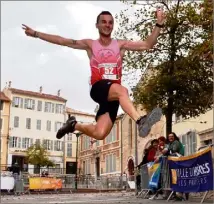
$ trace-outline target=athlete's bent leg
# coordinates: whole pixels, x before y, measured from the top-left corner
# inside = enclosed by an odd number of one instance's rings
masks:
[[[113,126],[112,120],[111,120],[108,112],[104,114],[103,114],[98,117],[96,125],[92,124],[87,125],[79,123],[77,123],[76,118],[73,116],[69,117],[69,118],[63,126],[58,130],[57,135],[56,134],[57,139],[61,139],[64,136],[69,133],[73,133],[76,129],[77,130],[84,134],[97,140],[103,140],[110,132]]]
[[[138,113],[129,97],[127,88],[126,88],[119,84],[114,83],[114,84],[111,85],[108,96],[108,100],[110,101],[119,100],[119,102],[122,108],[133,120],[137,121],[140,117],[139,113]]]
[[[102,140],[106,138],[110,132],[113,126],[113,124],[110,118],[109,113],[105,113],[105,114],[99,116],[99,117],[96,124],[85,124],[77,123],[75,126],[75,130],[77,130],[84,134],[97,140]]]

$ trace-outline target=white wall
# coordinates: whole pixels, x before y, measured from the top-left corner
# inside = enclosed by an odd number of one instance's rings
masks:
[[[187,133],[188,131],[195,130],[196,132],[197,133],[201,131],[209,129],[213,127],[213,110],[209,110],[204,114],[200,115],[199,117],[191,118],[187,120],[184,120],[180,122],[174,124],[172,128],[173,132],[175,132],[178,136]],[[197,135],[197,150],[200,146],[200,138],[198,134]],[[206,123],[200,123],[203,122],[206,121]]]
[[[40,143],[44,139],[63,141],[63,137],[61,140],[56,139],[55,122],[60,122],[64,123],[65,119],[65,114],[63,113],[52,113],[44,112],[45,104],[45,102],[51,102],[55,104],[61,104],[65,105],[65,103],[63,102],[51,100],[40,98],[18,95],[14,94],[11,99],[15,96],[16,97],[20,97],[24,99],[27,98],[34,99],[35,101],[35,108],[34,110],[26,109],[24,107],[24,101],[23,104],[23,108],[18,107],[12,107],[12,103],[11,105],[10,122],[9,128],[10,126],[10,136],[15,136],[19,137],[24,138],[24,137],[33,139],[33,143],[35,143],[36,139],[40,139]],[[51,151],[50,154],[53,155],[61,157],[63,156],[63,152],[61,151]],[[15,128],[14,125],[14,119],[15,115],[19,117],[19,127]],[[31,129],[27,129],[26,126],[26,118],[31,118]],[[37,106],[38,100],[43,102],[42,103],[42,111],[37,111]],[[47,120],[51,121],[51,131],[46,131]],[[37,120],[41,120],[41,130],[37,130]],[[15,148],[11,148],[10,147],[9,152],[14,152]],[[54,148],[54,144],[53,142],[53,146]]]

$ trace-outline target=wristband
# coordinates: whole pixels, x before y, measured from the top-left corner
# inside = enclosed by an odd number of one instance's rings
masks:
[[[37,38],[39,37],[39,34],[36,30],[34,33],[34,37]]]
[[[164,26],[165,25],[161,25],[157,23],[156,22],[156,26],[160,28],[163,28]]]

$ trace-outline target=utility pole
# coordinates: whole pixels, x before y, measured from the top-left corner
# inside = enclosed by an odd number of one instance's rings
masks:
[[[139,165],[138,164],[138,137],[137,132],[138,134],[137,129],[137,124],[135,124],[135,166]],[[136,195],[138,191],[137,187],[137,184],[136,175],[135,178],[135,191]]]
[[[66,139],[68,136],[68,134],[64,136],[63,141],[63,174],[66,174]],[[66,123],[67,117],[67,112],[65,108],[64,113],[64,123]],[[70,116],[70,114],[68,114],[68,119]],[[66,108],[66,105],[65,106]]]
[[[73,133],[76,135],[77,142],[76,143],[76,167],[75,182],[75,190],[77,190],[77,184],[78,170],[78,140],[79,136],[83,134],[84,133],[79,133],[81,132],[77,133]]]

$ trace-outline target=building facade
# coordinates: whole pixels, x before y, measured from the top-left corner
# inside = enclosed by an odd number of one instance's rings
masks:
[[[12,165],[17,162],[22,169],[27,170],[31,173],[34,173],[34,166],[27,164],[25,160],[26,152],[27,148],[36,143],[38,144],[42,144],[48,152],[49,157],[55,164],[56,168],[63,168],[63,156],[64,146],[63,139],[59,140],[56,139],[56,133],[58,129],[62,126],[65,121],[66,117],[65,111],[66,103],[66,99],[62,98],[59,90],[57,95],[52,95],[43,93],[41,86],[38,92],[29,91],[25,90],[17,89],[11,87],[11,82],[8,87],[5,87],[3,91],[7,97],[11,99],[9,128],[9,139],[8,156],[7,161],[8,165]]]
[[[10,104],[11,102],[9,98],[2,92],[0,92],[0,98],[1,102],[0,105],[1,117],[0,121],[1,139],[1,144],[0,142],[1,148],[1,170],[6,170],[7,162],[7,158],[9,135],[9,129],[10,111]]]
[[[79,149],[80,144],[79,143],[80,139],[79,138],[78,139],[76,133],[79,131],[77,131],[74,133],[71,133],[65,136],[65,154],[64,164],[66,167],[66,174],[75,174],[76,172],[77,165],[78,161]],[[66,108],[66,111],[67,119],[69,115],[74,116],[75,116],[77,121],[80,123],[88,124],[93,123],[94,123],[95,119],[95,115],[87,113],[69,108]],[[76,156],[77,154],[77,158]]]
[[[136,126],[136,122],[132,119],[126,114],[124,114],[124,115],[121,122],[122,124],[122,128],[121,132],[122,138],[122,172],[125,172],[128,177],[132,177],[134,174],[134,170],[137,165],[142,161],[144,154],[144,150],[149,147],[152,140],[164,135],[164,132],[165,120],[163,116],[160,121],[155,124],[151,129],[150,133],[144,138],[140,137],[138,133],[138,127]],[[140,115],[144,115],[147,113],[141,109],[143,108],[139,106],[137,109],[140,114]]]
[[[173,131],[178,135],[182,143],[184,144],[185,148],[185,155],[189,155],[194,153],[201,147],[205,145],[212,144],[214,143],[214,139],[213,134],[214,136],[213,127],[213,110],[210,110],[206,112],[206,113],[194,118],[184,119],[181,117],[175,117],[174,123],[172,127]]]
[[[80,176],[81,175],[90,175],[95,177],[96,179],[102,176],[121,175],[121,165],[122,161],[121,148],[122,150],[121,141],[121,125],[120,121],[122,116],[118,116],[112,129],[108,136],[103,140],[95,140],[91,138],[86,135],[81,135],[80,138],[80,144],[79,149],[80,147],[79,156],[79,163],[80,165],[78,167]]]

